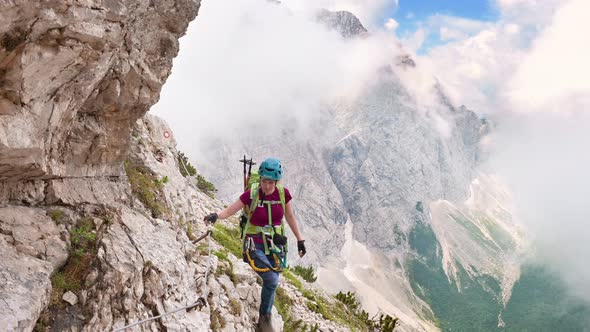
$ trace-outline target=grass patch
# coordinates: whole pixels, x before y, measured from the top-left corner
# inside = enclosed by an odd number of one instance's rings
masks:
[[[192,222],[190,221],[184,221],[183,218],[179,218],[178,221],[179,226],[184,229],[189,240],[194,241],[197,237],[194,235]]]
[[[211,198],[214,198],[214,193],[218,192],[217,191],[216,187],[210,182],[206,180],[203,176],[199,174],[196,178],[197,178],[197,187]]]
[[[96,239],[96,233],[93,232],[94,227],[94,223],[92,217],[85,217],[80,219],[76,227],[70,231],[72,245],[75,245],[77,251],[81,250],[83,251],[87,248],[91,247]]]
[[[225,327],[227,323],[225,319],[221,314],[218,308],[214,310],[212,310],[210,317],[210,328],[214,331],[219,331]]]
[[[186,156],[181,152],[179,152],[177,159],[180,173],[185,177],[189,176],[196,177],[197,183],[197,188],[209,196],[209,197],[214,198],[214,193],[216,193],[217,189],[214,184],[206,180],[202,175],[198,174],[195,167],[191,164]]]
[[[133,164],[129,161],[125,161],[124,166],[133,193],[151,213],[153,218],[159,218],[165,215],[169,211],[164,202],[164,194],[162,190],[163,186],[162,182],[155,177],[147,168]]]
[[[229,302],[230,312],[231,313],[235,316],[241,316],[242,309],[242,305],[240,301],[235,299],[231,299]]]
[[[214,230],[212,234],[213,239],[228,250],[231,253],[237,257],[242,257],[242,246],[239,228],[236,227],[232,228],[227,227],[219,223],[217,223]]]
[[[219,258],[220,262],[224,262],[228,265],[222,264],[218,264],[218,268],[216,272],[216,276],[218,277],[222,274],[226,274],[230,279],[233,283],[234,285],[237,284],[237,277],[233,271],[234,270],[233,265],[227,254],[227,252],[223,251],[214,251],[213,254]]]
[[[97,235],[94,229],[93,219],[90,217],[84,217],[79,219],[75,227],[70,230],[70,238],[69,257],[64,267],[57,271],[51,276],[52,290],[50,301],[50,305],[62,305],[61,299],[64,293],[70,291],[76,292],[87,287],[84,283],[84,281],[92,263],[96,256],[96,245]]]
[[[282,273],[283,277],[290,283],[294,286],[301,292],[303,292],[303,285],[299,279],[292,274],[290,270],[284,270]]]
[[[51,209],[47,211],[47,214],[52,220],[58,224],[60,224],[64,222],[65,214],[62,210],[55,209]]]
[[[312,290],[303,287],[302,283],[289,269],[282,273],[286,280],[300,291],[303,296],[307,299],[306,304],[308,309],[321,315],[323,319],[332,321],[343,326],[347,326],[353,331],[392,331],[387,329],[397,320],[387,315],[381,315],[378,319],[374,318],[369,318],[367,313],[361,309],[360,304],[356,299],[355,295],[351,292],[345,293],[340,292],[334,299],[329,299]],[[291,320],[290,312],[286,317],[283,313],[287,306],[283,302],[279,311],[283,317],[286,332],[293,331],[307,330],[308,326],[312,331],[320,328],[316,325],[309,326],[305,324],[301,327],[301,322]],[[279,309],[278,303],[276,308]]]
[[[285,322],[289,321],[291,318],[291,310],[293,302],[285,290],[285,289],[279,286],[276,290],[275,299],[275,305],[279,313],[283,318]]]
[[[348,293],[339,292],[335,297],[345,306],[348,311],[352,313],[351,321],[355,321],[364,330],[373,331],[390,332],[394,330],[398,322],[398,318],[394,318],[388,315],[380,313],[379,316],[370,317],[366,311],[362,309],[360,303],[357,299],[355,294],[349,291]]]
[[[207,244],[199,244],[196,248],[200,255],[208,255],[208,251],[209,249]]]
[[[300,319],[295,321],[291,319],[289,321],[285,321],[283,327],[283,332],[294,332],[307,331],[308,325],[301,320]]]
[[[298,265],[293,268],[293,272],[301,277],[308,282],[311,283],[315,282],[317,279],[313,266],[305,267]]]

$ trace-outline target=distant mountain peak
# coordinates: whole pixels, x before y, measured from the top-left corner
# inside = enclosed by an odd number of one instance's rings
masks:
[[[317,20],[323,23],[329,27],[337,31],[345,38],[350,38],[364,35],[368,33],[367,29],[363,26],[359,19],[352,13],[347,11],[331,11],[323,9],[318,12],[317,16]]]

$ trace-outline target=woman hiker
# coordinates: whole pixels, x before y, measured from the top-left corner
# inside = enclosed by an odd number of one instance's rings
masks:
[[[290,201],[292,197],[287,188],[277,183],[282,177],[282,166],[280,160],[273,158],[268,158],[261,163],[259,169],[260,185],[255,184],[249,189],[240,195],[239,199],[220,212],[207,215],[204,219],[207,223],[213,223],[218,219],[226,219],[238,211],[245,208],[248,212],[248,220],[244,229],[243,242],[244,258],[263,280],[257,330],[263,332],[272,332],[271,312],[279,279],[279,274],[282,269],[282,264],[286,259],[285,245],[287,241],[284,232],[284,226],[282,222],[284,216],[297,241],[298,256],[303,257],[306,252],[304,241],[299,231]]]

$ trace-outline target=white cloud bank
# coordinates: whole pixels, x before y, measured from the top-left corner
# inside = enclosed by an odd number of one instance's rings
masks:
[[[507,92],[514,103],[519,104],[520,108],[540,108],[549,104],[558,108],[562,103],[567,103],[566,98],[590,98],[590,21],[587,16],[590,11],[590,1],[576,0],[567,3],[556,12],[552,24],[535,40],[531,52],[525,56],[516,73],[509,83]]]
[[[590,81],[590,21],[586,17],[590,9],[590,2],[586,0],[555,1],[499,0],[497,4],[502,13],[500,20],[469,36],[470,30],[457,28],[452,34],[453,42],[431,49],[425,57],[417,57],[418,66],[431,68],[455,103],[464,104],[479,113],[488,115],[498,126],[491,141],[490,167],[501,175],[514,191],[520,219],[525,223],[535,240],[538,251],[564,278],[576,294],[590,300],[590,265],[586,264],[590,257],[590,204],[586,201],[590,194]],[[459,36],[463,30],[466,37]]]
[[[375,34],[363,39],[345,40],[337,32],[328,30],[324,25],[316,22],[310,12],[291,10],[286,6],[258,0],[217,0],[203,3],[198,17],[190,26],[186,36],[181,39],[181,53],[175,60],[172,74],[163,89],[160,101],[152,110],[168,119],[178,138],[180,147],[191,155],[199,155],[200,149],[210,145],[210,141],[228,137],[237,130],[256,130],[257,126],[262,126],[271,133],[291,121],[290,125],[304,127],[318,116],[317,108],[319,104],[329,98],[338,97],[352,97],[373,78],[378,68],[392,59],[392,37],[384,32]],[[374,7],[384,2],[376,1]]]

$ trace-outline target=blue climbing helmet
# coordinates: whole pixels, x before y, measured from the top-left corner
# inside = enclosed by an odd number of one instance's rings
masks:
[[[258,173],[261,178],[266,178],[272,180],[279,181],[282,177],[282,166],[280,160],[276,158],[266,158],[260,165]]]

